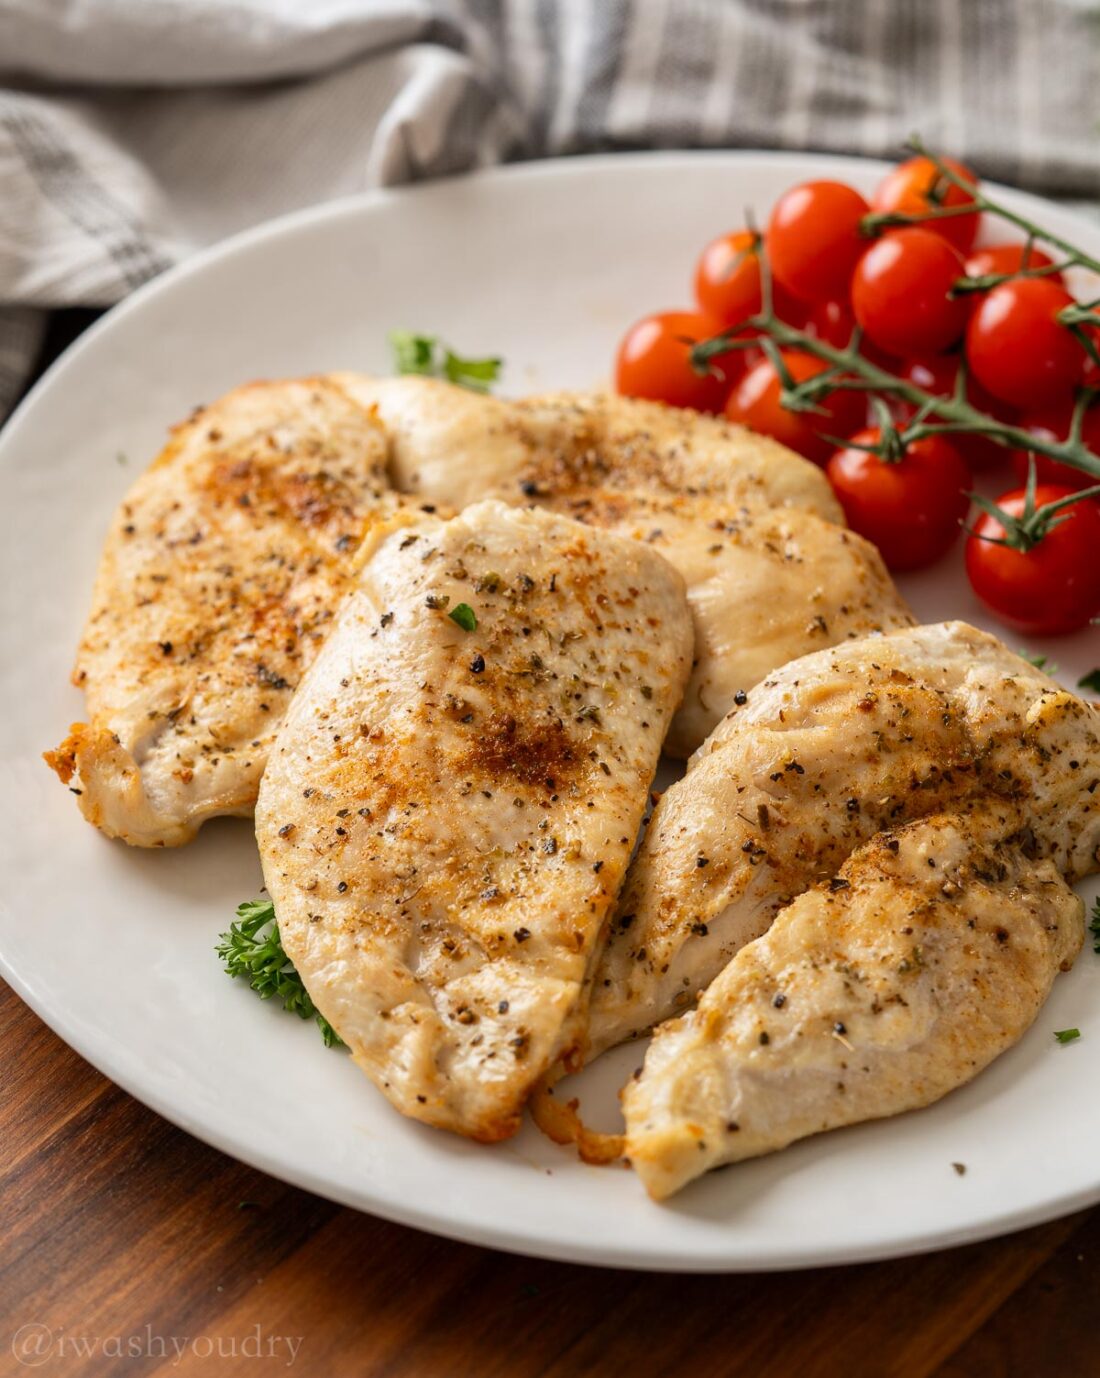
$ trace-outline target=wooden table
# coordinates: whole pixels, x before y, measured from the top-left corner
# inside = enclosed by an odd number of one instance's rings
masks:
[[[0,1173],[0,1375],[23,1373],[11,1350],[14,1335],[42,1374],[267,1374],[285,1370],[328,1378],[384,1374],[389,1378],[577,1378],[581,1375],[751,1375],[755,1378],[911,1376],[1081,1378],[1100,1373],[1100,1208],[998,1241],[896,1262],[786,1274],[702,1276],[630,1273],[531,1260],[446,1241],[343,1209],[249,1169],[177,1130],[95,1072],[0,984]]]
[[[171,1126],[88,1067],[0,984],[0,1373],[161,1375],[302,1373],[330,1378],[455,1378],[707,1375],[797,1378],[975,1377],[1100,1378],[1100,1208],[998,1241],[891,1263],[772,1275],[681,1276],[613,1271],[529,1260],[439,1239],[340,1208],[236,1163]],[[75,310],[54,316],[42,366],[95,317]]]

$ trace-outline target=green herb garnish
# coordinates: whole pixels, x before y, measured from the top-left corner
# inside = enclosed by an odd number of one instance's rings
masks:
[[[1059,668],[1057,664],[1051,662],[1048,656],[1044,654],[1033,654],[1021,648],[1018,653],[1020,657],[1038,669],[1052,675],[1056,673]]]
[[[468,633],[476,630],[478,624],[476,615],[469,604],[462,602],[449,611],[448,616]]]
[[[299,974],[283,948],[275,918],[274,905],[269,899],[242,902],[237,908],[238,921],[231,925],[229,932],[222,934],[216,951],[228,975],[247,979],[251,989],[263,999],[278,998],[285,1009],[304,1019],[315,1019],[326,1047],[344,1045],[331,1025],[316,1008]]]
[[[1074,1041],[1080,1037],[1080,1030],[1076,1028],[1072,1028],[1054,1032],[1054,1036],[1059,1044],[1066,1044]]]
[[[1094,669],[1080,679],[1077,684],[1077,688],[1087,689],[1096,694],[1100,694],[1100,667]]]
[[[1092,915],[1089,927],[1094,940],[1094,950],[1100,954],[1100,897],[1094,901]]]
[[[401,374],[414,374],[442,378],[477,392],[488,392],[492,384],[497,381],[503,364],[502,358],[494,357],[475,359],[462,357],[443,344],[436,336],[418,334],[414,332],[398,330],[391,332],[389,338],[396,370]]]

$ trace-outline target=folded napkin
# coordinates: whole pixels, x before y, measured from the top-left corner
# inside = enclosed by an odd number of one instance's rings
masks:
[[[452,173],[499,161],[637,147],[783,147],[894,155],[912,129],[993,177],[1061,195],[1092,197],[1100,190],[1100,6],[1080,0],[0,0],[0,415],[15,397],[36,354],[45,307],[109,304],[178,259],[234,231],[290,209],[372,187]]]

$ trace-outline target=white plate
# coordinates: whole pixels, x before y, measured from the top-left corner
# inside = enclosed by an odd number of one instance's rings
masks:
[[[824,1136],[769,1158],[712,1175],[662,1207],[649,1202],[629,1171],[585,1167],[528,1128],[508,1145],[482,1148],[401,1119],[341,1053],[324,1050],[315,1029],[261,1002],[222,973],[212,950],[237,901],[257,893],[261,877],[248,824],[220,821],[179,852],[141,853],[107,841],[86,824],[39,757],[83,711],[67,677],[108,515],[131,481],[160,446],[167,425],[243,380],[341,368],[389,371],[385,334],[395,326],[438,332],[462,350],[505,355],[508,390],[591,384],[605,376],[619,333],[638,313],[684,302],[697,249],[751,206],[762,216],[783,187],[809,176],[841,176],[868,188],[883,169],[853,160],[733,153],[596,158],[518,168],[322,207],[247,234],[162,277],[99,322],[42,380],[0,438],[2,651],[0,733],[0,949],[4,976],[56,1031],[104,1073],[189,1132],[277,1176],[358,1208],[455,1237],[545,1256],[621,1266],[694,1270],[781,1268],[872,1258],[971,1240],[1052,1217],[1100,1199],[1100,960],[1087,948],[1024,1040],[970,1086],[921,1113]],[[927,620],[957,616],[988,625],[955,564],[905,587]],[[581,1087],[587,1113],[613,1117],[614,1091],[641,1057],[636,1045],[600,1060]],[[1069,684],[1100,659],[1094,631],[1049,646]],[[1055,208],[1012,195],[1051,226],[1100,252],[1100,232]],[[1052,1030],[1080,1026],[1080,1043],[1058,1047]]]

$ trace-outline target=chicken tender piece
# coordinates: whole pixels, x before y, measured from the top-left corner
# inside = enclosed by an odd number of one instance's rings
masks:
[[[1084,908],[1050,859],[1035,859],[1025,809],[996,804],[955,816],[933,816],[877,837],[855,852],[836,877],[799,897],[779,915],[767,934],[746,946],[708,989],[695,1011],[658,1028],[639,1078],[625,1088],[626,1152],[651,1196],[662,1200],[713,1167],[773,1151],[811,1134],[926,1106],[968,1081],[1019,1039],[1034,1020],[1058,973],[1069,968],[1083,944]]]
[[[294,697],[261,785],[256,824],[264,872],[284,944],[317,1006],[352,1050],[359,1065],[400,1111],[423,1121],[489,1142],[515,1132],[528,1091],[555,1059],[568,1057],[582,1030],[588,976],[632,851],[663,740],[691,666],[691,630],[680,575],[648,548],[556,516],[488,501],[449,521],[427,518],[371,533],[361,574],[326,645]]]
[[[1097,868],[1100,845],[1100,714],[987,634],[957,622],[921,627],[846,644],[796,660],[751,691],[691,760],[686,775],[663,794],[632,866],[594,982],[589,1012],[587,1058],[687,1008],[743,946],[764,933],[782,906],[835,871],[854,850],[883,828],[990,797],[1025,803],[1039,855],[1052,857],[1061,873],[1077,880]]]
[[[372,518],[398,504],[386,481],[387,440],[379,423],[335,386],[320,379],[244,386],[177,427],[169,446],[131,488],[114,519],[103,554],[73,679],[85,691],[88,716],[46,760],[77,793],[83,815],[108,835],[139,846],[172,846],[187,842],[206,819],[221,814],[250,814],[274,734],[300,676],[314,658],[352,576],[354,555]]]

